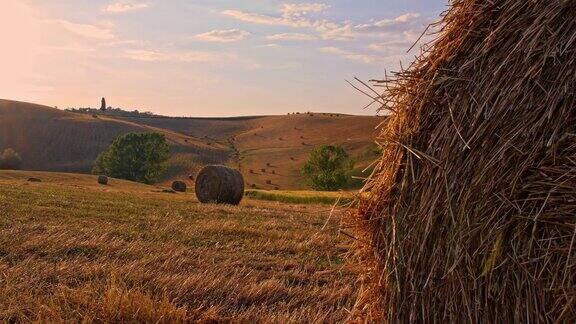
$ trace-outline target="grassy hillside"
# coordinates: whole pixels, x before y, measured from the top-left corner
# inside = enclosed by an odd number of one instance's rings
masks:
[[[9,322],[171,322],[199,320],[209,321],[270,322],[335,322],[344,320],[352,307],[358,286],[354,271],[343,264],[343,253],[348,250],[349,239],[338,233],[338,214],[328,218],[330,207],[292,205],[246,199],[239,207],[199,204],[192,194],[163,193],[155,187],[111,179],[110,186],[98,186],[94,176],[34,172],[0,171],[0,319]],[[42,179],[41,183],[26,182],[30,175]]]
[[[307,158],[310,151],[315,147],[326,144],[341,144],[356,162],[356,174],[370,164],[377,156],[374,151],[375,128],[385,119],[378,117],[312,113],[283,116],[273,116],[230,118],[122,118],[124,120],[165,129],[170,129],[186,135],[197,137],[227,146],[235,153],[229,164],[239,167],[246,179],[248,186],[264,189],[307,189],[306,185],[300,171]]]
[[[0,100],[0,149],[12,147],[23,156],[24,169],[67,172],[89,172],[97,156],[119,135],[129,132],[157,132],[165,134],[171,146],[172,157],[169,163],[169,169],[162,183],[167,183],[174,179],[187,179],[187,175],[197,173],[200,167],[207,164],[225,164],[239,168],[245,177],[247,186],[251,188],[272,190],[277,188],[283,190],[307,189],[308,187],[300,173],[310,151],[317,146],[325,144],[341,144],[357,162],[355,174],[360,175],[360,171],[375,159],[373,139],[375,135],[375,128],[384,118],[333,114],[304,114],[284,116],[243,117],[229,118],[172,118],[162,117],[140,118],[94,116],[67,112],[48,107],[26,103]]]
[[[96,158],[117,136],[130,132],[157,132],[165,134],[171,146],[173,156],[170,162],[169,176],[184,174],[190,169],[205,163],[223,163],[227,161],[231,153],[228,147],[216,144],[208,145],[205,141],[166,129],[160,129],[146,125],[141,125],[128,121],[113,119],[100,116],[96,118],[90,115],[76,114],[67,112],[44,106],[14,101],[0,100],[0,149],[7,148],[12,148],[19,152],[23,159],[23,168],[30,170],[60,171],[67,172],[90,172]]]

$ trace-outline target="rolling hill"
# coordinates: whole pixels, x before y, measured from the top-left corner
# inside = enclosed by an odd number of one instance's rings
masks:
[[[355,116],[336,114],[297,114],[285,116],[267,116],[223,118],[121,117],[94,116],[69,112],[34,104],[4,100],[0,100],[0,149],[13,148],[22,155],[24,169],[31,170],[86,173],[90,171],[96,158],[117,136],[130,132],[157,132],[165,134],[171,146],[172,155],[164,182],[194,174],[204,165],[214,163],[230,165],[239,168],[245,177],[248,187],[263,189],[302,189],[307,188],[300,171],[310,151],[316,146],[326,144],[341,144],[356,162],[356,174],[376,158],[373,141],[376,126],[383,121],[383,117]]]
[[[169,175],[174,176],[181,174],[194,164],[199,163],[223,163],[228,160],[230,153],[228,147],[215,145],[208,145],[202,140],[169,130],[156,128],[149,126],[100,116],[96,118],[89,115],[71,113],[40,105],[4,100],[0,100],[0,149],[7,148],[12,148],[19,152],[23,159],[23,168],[29,170],[72,172],[86,173],[90,171],[96,158],[117,136],[130,132],[158,132],[166,135],[173,154],[170,162]]]

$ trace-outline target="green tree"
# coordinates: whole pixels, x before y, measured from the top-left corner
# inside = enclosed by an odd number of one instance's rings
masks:
[[[164,135],[156,133],[128,133],[115,139],[108,149],[99,155],[96,161],[93,172],[97,174],[104,174],[108,176],[118,178],[150,184],[157,180],[163,174],[166,169],[166,162],[169,157],[169,148]]]
[[[19,154],[14,150],[10,148],[6,148],[0,155],[0,169],[9,170],[17,170],[21,168],[22,160]]]
[[[341,146],[333,145],[326,145],[314,149],[310,154],[309,159],[304,166],[302,170],[303,174],[309,182],[313,189],[318,190],[326,190],[331,191],[341,189],[345,186],[348,180],[347,174],[353,167],[353,162],[349,158],[346,152]]]

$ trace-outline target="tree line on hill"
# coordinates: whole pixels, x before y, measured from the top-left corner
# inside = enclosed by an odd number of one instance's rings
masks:
[[[157,116],[151,112],[141,112],[137,110],[130,111],[124,110],[120,108],[107,107],[105,110],[93,108],[87,107],[89,108],[66,108],[65,111],[76,113],[89,114],[94,116],[101,115],[113,116],[122,117],[140,117],[140,118],[144,117],[148,118]]]

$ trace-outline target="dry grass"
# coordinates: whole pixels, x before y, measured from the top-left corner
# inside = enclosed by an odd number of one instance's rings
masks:
[[[192,194],[162,194],[158,188],[111,179],[109,186],[98,186],[95,177],[76,175],[67,180],[64,174],[33,173],[44,182],[31,184],[24,179],[31,174],[24,172],[0,172],[0,320],[26,323],[32,321],[143,322],[230,321],[257,322],[339,322],[346,318],[356,296],[356,274],[342,261],[342,254],[349,248],[347,239],[336,234],[337,221],[331,220],[325,231],[321,230],[326,221],[328,209],[245,200],[240,207],[198,204]]]
[[[574,323],[576,317],[576,0],[538,1],[508,0],[488,1],[456,0],[443,18],[439,38],[409,69],[398,74],[396,79],[377,82],[387,93],[375,99],[394,113],[380,138],[383,149],[382,161],[366,190],[373,193],[363,200],[355,224],[364,246],[366,284],[355,309],[366,319],[394,322]]]
[[[260,190],[251,190],[246,191],[245,195],[253,199],[298,204],[317,204],[332,205],[337,204],[343,206],[345,206],[349,204],[353,198],[354,194],[351,192],[333,192],[311,191],[296,191],[276,190],[272,191]]]

